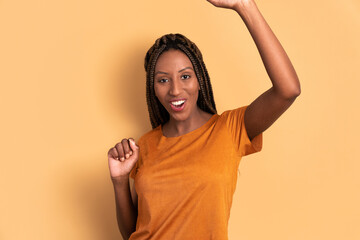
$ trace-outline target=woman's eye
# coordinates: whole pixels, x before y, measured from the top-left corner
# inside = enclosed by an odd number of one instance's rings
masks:
[[[181,77],[187,77],[185,79],[191,78],[190,77],[190,75],[184,75]]]
[[[166,79],[161,79],[159,80],[158,81],[158,82],[163,83],[168,80]]]

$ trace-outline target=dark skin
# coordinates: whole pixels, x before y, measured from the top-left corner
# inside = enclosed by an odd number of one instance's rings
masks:
[[[164,136],[169,137],[174,137],[183,135],[200,127],[212,117],[212,114],[206,112],[200,109],[196,104],[200,88],[193,66],[190,60],[182,51],[171,49],[160,55],[155,66],[155,72],[154,85],[155,95],[168,112],[170,116],[170,120],[163,125],[162,130]],[[170,101],[174,99],[186,99],[184,109],[179,112],[173,110],[170,105]]]
[[[299,80],[290,60],[285,51],[258,9],[254,0],[206,0],[217,7],[231,9],[237,12],[244,22],[250,33],[257,47],[265,67],[273,86],[262,94],[251,103],[246,110],[244,117],[245,127],[251,141],[256,136],[263,132],[273,124],[291,105],[300,94],[301,90]]]
[[[257,7],[254,0],[206,0],[217,7],[231,9],[237,12],[244,22],[256,45],[273,86],[260,95],[247,107],[244,117],[245,127],[250,140],[264,131],[272,125],[291,105],[300,94],[300,82],[289,58]],[[198,96],[199,86],[190,60],[180,50],[170,50],[160,55],[155,68],[155,72],[163,72],[156,75],[154,85],[156,96],[170,114],[170,119],[162,128],[164,136],[169,137],[181,136],[200,127],[208,121],[212,115],[201,110],[195,103]],[[109,150],[108,155],[111,178],[114,184],[119,228],[125,240],[135,229],[136,225],[138,197],[133,182],[131,184],[131,195],[129,188],[129,174],[138,159],[140,149],[134,142],[130,143],[129,139],[124,139]],[[179,112],[172,111],[168,101],[178,98],[186,98],[186,105],[183,111]]]

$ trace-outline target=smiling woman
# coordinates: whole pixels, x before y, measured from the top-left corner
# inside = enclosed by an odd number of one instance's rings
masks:
[[[146,77],[147,79],[147,98],[148,108],[153,129],[162,124],[166,124],[165,129],[170,125],[172,129],[176,124],[178,129],[177,134],[180,135],[203,124],[212,114],[217,113],[213,95],[209,76],[199,48],[191,41],[183,35],[179,34],[167,34],[157,39],[154,44],[148,51],[145,58],[145,69],[147,73]],[[176,101],[185,99],[185,103],[183,111],[176,113],[177,108],[172,108],[171,101]],[[187,121],[184,120],[190,117]],[[178,121],[177,125],[175,121]]]
[[[162,127],[164,135],[171,136],[178,136],[183,135],[203,125],[210,118],[212,114],[204,112],[197,104],[198,97],[200,86],[191,62],[187,56],[181,51],[172,49],[165,52],[158,58],[155,69],[154,88],[156,97],[169,114],[170,118]]]
[[[237,171],[241,158],[250,154],[261,151],[263,140],[263,133],[292,103],[300,93],[300,85],[295,72],[285,52],[258,10],[254,0],[207,0],[216,6],[235,10],[245,22],[259,50],[273,86],[248,105],[225,111],[219,115],[216,108],[209,76],[201,53],[197,46],[182,34],[166,34],[157,39],[146,54],[144,67],[146,71],[146,97],[152,129],[143,135],[136,144],[132,138],[124,139],[108,151],[110,172],[114,185],[119,229],[125,239],[135,240],[152,239],[228,239],[228,224],[233,196],[237,181]],[[135,180],[130,194],[129,177]]]

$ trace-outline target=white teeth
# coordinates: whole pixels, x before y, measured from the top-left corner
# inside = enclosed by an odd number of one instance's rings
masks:
[[[172,104],[177,106],[180,105],[185,102],[185,100],[181,100],[179,101],[171,102]]]

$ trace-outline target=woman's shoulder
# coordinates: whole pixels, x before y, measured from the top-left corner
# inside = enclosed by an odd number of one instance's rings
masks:
[[[150,139],[152,139],[157,135],[159,130],[160,130],[160,124],[159,126],[146,132],[140,137],[138,141],[139,143],[140,145],[140,143]]]
[[[224,124],[227,125],[237,123],[241,121],[244,115],[246,109],[248,105],[245,105],[231,109],[225,110],[220,114],[218,114],[219,116],[217,119],[217,123],[220,125]]]
[[[244,113],[248,105],[245,105],[231,109],[225,110],[220,114],[219,115],[220,117],[225,118],[232,114],[239,114]]]

